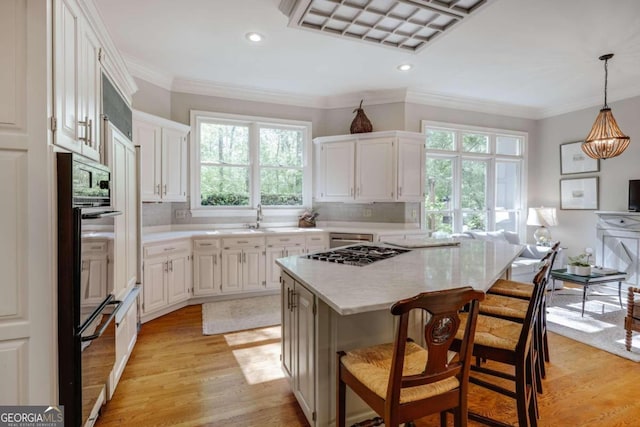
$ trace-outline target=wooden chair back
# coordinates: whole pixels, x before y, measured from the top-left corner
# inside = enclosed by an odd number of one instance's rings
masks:
[[[523,324],[516,351],[527,351],[531,344],[532,336],[532,332],[541,310],[546,289],[547,282],[550,275],[551,263],[553,256],[553,251],[550,251],[542,260],[538,271],[533,280],[533,284],[534,288]]]
[[[470,286],[456,289],[442,291],[422,293],[414,297],[397,302],[391,308],[391,313],[400,316],[394,347],[386,404],[391,406],[399,401],[401,389],[433,383],[453,376],[457,376],[463,390],[467,389],[469,371],[475,327],[479,308],[479,301],[484,300],[484,293],[473,290]],[[403,377],[404,354],[408,335],[409,315],[412,310],[424,310],[429,318],[425,321],[424,332],[424,337],[428,353],[426,364],[423,373]],[[469,314],[465,330],[465,335],[457,358],[451,361],[449,350],[460,324],[459,311],[469,304]]]

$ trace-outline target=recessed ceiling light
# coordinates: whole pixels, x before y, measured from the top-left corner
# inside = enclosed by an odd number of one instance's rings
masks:
[[[246,37],[249,41],[257,43],[262,41],[263,40],[263,36],[261,34],[254,32],[250,32],[246,34]]]
[[[405,72],[410,70],[414,67],[410,64],[402,64],[397,67],[397,68],[400,72],[401,71]]]

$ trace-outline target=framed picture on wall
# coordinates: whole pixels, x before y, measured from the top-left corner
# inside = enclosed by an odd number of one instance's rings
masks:
[[[598,177],[589,177],[587,178],[573,178],[560,180],[560,209],[567,210],[598,210]]]
[[[584,153],[581,148],[583,142],[578,142],[566,143],[560,145],[560,167],[562,175],[591,172],[599,172],[599,160],[591,158]]]

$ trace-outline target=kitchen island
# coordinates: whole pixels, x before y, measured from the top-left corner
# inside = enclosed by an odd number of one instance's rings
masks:
[[[335,355],[338,350],[347,350],[392,341],[395,333],[395,322],[388,309],[397,301],[424,292],[468,286],[484,292],[498,279],[507,275],[512,262],[524,250],[522,246],[499,242],[468,240],[454,246],[420,248],[362,267],[308,259],[303,256],[281,258],[276,261],[282,270],[282,359],[284,372],[289,377],[292,389],[311,425],[320,426],[334,425],[335,419]],[[348,390],[347,395],[347,425],[372,417],[373,411]],[[422,319],[415,317],[414,323],[419,331]],[[421,342],[420,333],[411,337]]]

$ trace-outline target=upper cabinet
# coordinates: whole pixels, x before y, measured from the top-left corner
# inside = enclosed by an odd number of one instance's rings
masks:
[[[55,17],[54,40],[54,82],[55,108],[52,126],[54,130],[54,143],[69,150],[83,155],[97,161],[101,161],[101,151],[99,134],[100,94],[100,66],[101,46],[95,33],[84,18],[77,3],[73,0],[56,0],[54,8]]]
[[[418,133],[395,131],[315,138],[316,160],[315,199],[319,201],[332,202],[378,202],[409,201],[418,202],[422,200],[424,191],[424,151],[425,135]]]
[[[187,200],[187,138],[190,128],[189,126],[137,111],[133,112],[133,140],[135,145],[140,145],[141,181],[141,201],[161,201],[174,202]]]

